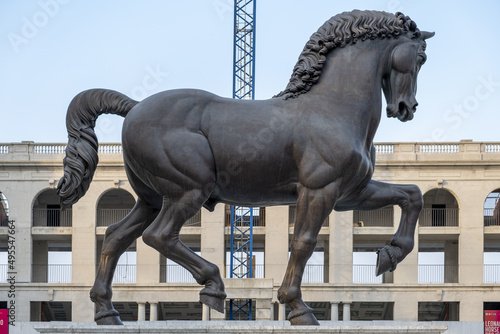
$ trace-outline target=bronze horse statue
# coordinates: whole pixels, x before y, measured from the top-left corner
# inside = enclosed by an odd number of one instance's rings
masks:
[[[184,89],[165,91],[137,102],[118,92],[102,89],[87,90],[77,95],[69,105],[66,122],[69,140],[64,161],[64,175],[57,185],[63,207],[74,204],[85,194],[91,182],[98,160],[98,143],[93,128],[99,115],[109,113],[125,117],[122,133],[124,166],[130,183],[138,197],[136,205],[125,218],[107,228],[96,278],[90,296],[97,307],[96,322],[100,324],[121,324],[118,312],[113,308],[111,283],[118,258],[141,235],[145,243],[188,270],[203,287],[199,301],[223,313],[226,294],[218,267],[197,255],[179,240],[179,232],[184,223],[202,208],[213,210],[217,203],[248,206],[296,205],[297,212],[289,262],[278,295],[278,300],[291,308],[288,318],[293,325],[319,324],[301,296],[301,281],[305,266],[315,247],[322,223],[333,210],[373,210],[392,205],[400,205],[402,212],[399,227],[390,244],[378,250],[377,275],[394,270],[413,248],[415,227],[422,204],[422,196],[418,186],[390,184],[371,180],[375,164],[375,149],[372,142],[381,118],[382,90],[387,102],[387,115],[403,122],[413,119],[417,104],[415,96],[417,75],[425,60],[426,39],[435,34],[421,31],[412,20],[401,13],[392,14],[373,11],[351,11],[334,16],[314,33],[303,49],[286,89],[271,99],[254,101],[223,98],[204,91]]]

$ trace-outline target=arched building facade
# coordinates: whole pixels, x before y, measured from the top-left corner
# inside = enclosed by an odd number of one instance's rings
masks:
[[[374,178],[386,182],[419,185],[425,201],[416,232],[414,251],[394,271],[375,278],[375,251],[387,243],[398,227],[401,210],[396,206],[369,212],[332,212],[321,229],[316,249],[306,269],[303,287],[303,298],[312,305],[319,320],[331,319],[423,321],[483,321],[484,310],[500,308],[500,144],[463,141],[456,143],[388,143],[376,145],[378,155]],[[17,321],[65,320],[93,321],[94,307],[88,296],[94,278],[106,227],[124,217],[136,202],[136,196],[126,178],[119,144],[100,145],[100,161],[93,181],[86,195],[71,208],[61,211],[55,189],[62,172],[65,144],[24,143],[0,144],[0,287],[7,284],[7,220],[15,224],[16,256]],[[138,239],[121,258],[115,274],[113,288],[115,305],[124,320],[172,319],[201,320],[203,311],[198,303],[199,287],[184,269],[166,259]],[[254,317],[261,320],[278,319],[281,314],[276,297],[287,263],[290,241],[294,226],[294,207],[278,206],[257,209],[254,233],[256,261],[254,279],[243,284],[237,280],[225,279],[229,297],[256,299]],[[222,273],[226,274],[229,236],[226,207],[220,203],[213,212],[202,211],[185,224],[180,238],[196,252],[220,267]],[[8,301],[6,289],[0,289],[0,302]],[[212,319],[223,319],[224,315],[212,314]]]

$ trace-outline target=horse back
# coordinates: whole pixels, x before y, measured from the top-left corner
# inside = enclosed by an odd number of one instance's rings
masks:
[[[297,177],[297,173],[293,157],[293,114],[281,106],[276,99],[259,101],[227,99],[199,90],[174,90],[160,93],[147,98],[132,109],[125,119],[123,131],[123,142],[126,159],[138,173],[141,168],[149,168],[159,161],[163,166],[158,168],[171,168],[184,169],[180,165],[190,163],[189,169],[194,173],[209,170],[215,174],[216,186],[214,200],[227,202],[231,201],[250,204],[250,199],[257,200],[255,204],[293,202]],[[141,156],[140,161],[133,156]]]

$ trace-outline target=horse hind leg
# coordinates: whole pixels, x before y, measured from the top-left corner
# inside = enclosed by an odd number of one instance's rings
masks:
[[[291,252],[290,257],[283,282],[278,292],[278,299],[281,303],[285,303],[292,309],[287,318],[292,325],[320,325],[313,314],[313,310],[302,300],[301,289],[301,283],[304,270],[307,262],[314,250],[319,232],[324,221],[333,208],[335,201],[335,189],[333,184],[326,188],[317,190],[302,189],[299,194],[299,198],[297,204],[297,212],[293,239],[291,243]]]
[[[106,229],[105,238],[103,243],[100,261],[94,284],[90,292],[90,298],[96,304],[97,313],[95,316],[95,320],[98,325],[122,325],[118,311],[115,310],[112,303],[112,290],[111,286],[114,273],[118,259],[132,243],[135,240],[139,237],[147,226],[153,221],[157,214],[158,210],[148,206],[140,198],[130,213],[123,219],[119,222],[111,225]]]
[[[192,274],[198,284],[206,286],[200,293],[200,302],[222,313],[224,312],[226,294],[224,291],[224,286],[219,269],[216,265],[200,257],[179,240],[180,229],[184,223],[201,209],[204,201],[201,190],[192,190],[183,194],[179,200],[174,200],[164,197],[163,205],[161,210],[154,222],[145,230],[142,237],[145,243],[156,249],[162,254],[185,268]]]

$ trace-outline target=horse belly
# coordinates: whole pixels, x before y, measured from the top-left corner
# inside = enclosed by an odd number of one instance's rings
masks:
[[[276,160],[270,159],[265,159],[266,155],[263,155],[250,161],[243,154],[236,159],[230,159],[223,162],[217,160],[217,184],[212,197],[229,204],[235,204],[252,206],[290,204],[296,202],[296,174],[293,169],[294,164],[283,159],[278,156]]]

